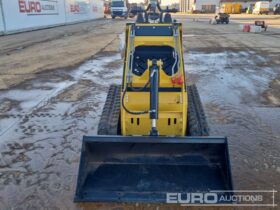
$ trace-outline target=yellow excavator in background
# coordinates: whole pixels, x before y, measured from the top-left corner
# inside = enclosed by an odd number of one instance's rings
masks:
[[[194,193],[198,192],[205,193],[216,191],[221,195],[228,194],[232,189],[232,182],[227,141],[226,137],[210,137],[206,119],[197,89],[195,85],[188,85],[186,81],[182,43],[182,24],[173,20],[170,13],[176,11],[171,9],[162,10],[159,3],[153,0],[148,5],[147,9],[138,11],[136,23],[126,23],[126,42],[122,84],[110,86],[99,124],[97,136],[84,136],[75,198],[75,202],[100,202],[104,201],[125,202],[166,202],[166,193]]]

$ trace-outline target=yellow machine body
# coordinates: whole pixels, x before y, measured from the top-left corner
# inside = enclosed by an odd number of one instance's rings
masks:
[[[157,128],[160,135],[167,136],[186,136],[187,118],[187,95],[185,81],[184,65],[181,65],[175,75],[168,76],[160,64],[159,89],[164,88],[172,90],[170,91],[159,91],[159,117],[157,121]],[[141,115],[134,115],[127,113],[121,106],[121,131],[123,136],[137,135],[144,136],[148,136],[151,129],[151,121],[149,117],[149,113]],[[150,92],[134,92],[127,92],[124,100],[125,106],[130,110],[136,111],[149,110],[150,104]],[[175,48],[176,44],[173,35],[169,36],[135,36],[133,43],[134,47],[143,46],[167,46]],[[124,79],[123,83],[126,83],[126,80],[129,68],[129,61],[128,61],[131,45],[131,38],[129,35],[131,32],[131,25],[128,25],[126,29],[126,51],[124,75]],[[147,69],[141,76],[133,74],[132,79],[131,86],[135,88],[143,87],[149,79],[149,70]],[[179,44],[177,45],[178,51],[178,56],[180,60],[180,63],[184,64],[182,44],[182,26],[180,25],[178,29],[179,33],[178,40]],[[179,78],[182,80],[182,84],[174,84],[173,81]],[[145,24],[136,24],[136,26],[145,26]],[[150,65],[152,63],[148,60],[148,69]],[[161,24],[165,26],[170,26],[167,24]],[[153,24],[148,25],[152,28]]]
[[[197,89],[195,85],[186,85],[182,44],[182,24],[172,20],[168,11],[161,11],[158,15],[154,13],[155,5],[150,4],[152,12],[145,11],[137,15],[136,23],[127,23],[126,28],[126,44],[122,85],[110,85],[98,127],[98,136],[84,136],[75,197],[75,202],[145,202],[152,203],[157,202],[166,203],[166,194],[184,192],[188,193],[199,192],[203,193],[217,191],[219,196],[230,196],[233,189],[228,151],[227,141],[226,137],[208,137],[209,133],[206,119]],[[153,23],[159,15],[158,23]]]

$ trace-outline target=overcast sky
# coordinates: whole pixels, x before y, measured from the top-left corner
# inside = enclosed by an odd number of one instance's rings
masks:
[[[179,2],[179,0],[162,0],[162,5],[170,4]],[[134,3],[134,2],[141,3],[139,2],[144,2],[144,0],[129,0],[129,2]]]

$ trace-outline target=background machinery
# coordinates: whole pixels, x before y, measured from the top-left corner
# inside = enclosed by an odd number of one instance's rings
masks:
[[[223,23],[227,24],[229,23],[229,19],[230,15],[226,13],[219,13],[215,15],[215,18],[214,18],[217,24],[225,24]]]
[[[162,10],[157,1],[151,1],[145,10],[138,10],[136,23],[127,23],[126,28],[126,42],[122,85],[111,85],[106,100],[99,124],[97,136],[84,136],[75,198],[76,202],[108,201],[123,202],[166,202],[166,192],[208,192],[214,190],[220,191],[219,195],[230,194],[222,191],[232,190],[232,182],[226,137],[208,137],[209,132],[203,108],[195,85],[188,85],[186,81],[182,43],[182,25],[172,20],[170,13],[176,11],[171,9]]]
[[[111,0],[110,11],[111,11],[111,15],[112,19],[115,19],[117,17],[121,17],[127,19],[128,17],[128,1],[126,0]]]
[[[275,15],[280,14],[280,4],[276,4],[273,8],[273,14]]]

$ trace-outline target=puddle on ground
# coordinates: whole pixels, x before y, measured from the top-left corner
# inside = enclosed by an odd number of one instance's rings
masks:
[[[279,191],[280,181],[280,158],[279,154],[280,148],[280,128],[279,124],[280,114],[280,108],[271,104],[263,103],[262,93],[268,88],[271,81],[279,75],[279,66],[269,66],[270,61],[269,58],[263,57],[253,51],[235,52],[228,51],[219,53],[197,52],[186,53],[185,63],[190,82],[196,82],[208,118],[208,122],[211,130],[210,135],[224,136],[228,137],[231,158],[235,189],[246,190],[270,190],[274,189]]]
[[[121,59],[119,54],[108,55],[103,54],[86,62],[77,69],[73,70],[60,70],[56,72],[42,75],[37,79],[24,83],[20,87],[5,91],[1,91],[0,100],[0,135],[1,139],[0,150],[0,209],[73,209],[78,208],[73,202],[74,193],[79,162],[82,136],[86,134],[94,135],[97,129],[97,125],[106,97],[106,93],[110,84],[120,84],[122,76]]]
[[[122,63],[120,54],[108,54],[102,53],[85,63],[75,70],[61,70],[54,72],[40,75],[37,79],[29,81],[19,87],[6,91],[1,91],[0,100],[0,205],[1,209],[123,209],[123,204],[95,204],[75,205],[73,201],[79,162],[82,135],[95,135],[107,91],[110,84],[120,84],[122,77]],[[209,53],[197,51],[187,52],[185,60],[186,69],[190,82],[196,82],[207,115],[212,135],[228,136],[235,189],[246,190],[264,190],[279,189],[280,183],[280,166],[279,147],[280,135],[279,122],[280,116],[279,108],[261,103],[261,94],[269,87],[269,83],[279,74],[277,67],[269,66],[269,59],[261,56],[252,51],[236,52]],[[155,209],[150,206],[144,204],[141,209]],[[135,209],[139,204],[129,205],[130,209]],[[165,209],[161,204],[159,209]]]

